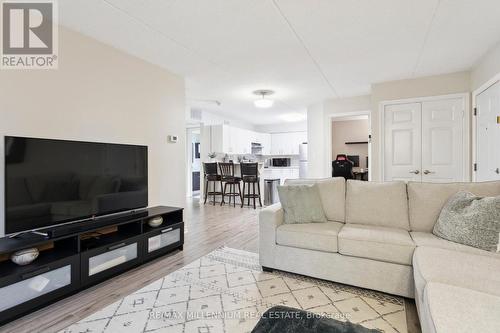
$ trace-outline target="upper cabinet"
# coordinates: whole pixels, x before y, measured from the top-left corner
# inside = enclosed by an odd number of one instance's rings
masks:
[[[307,132],[289,132],[287,133],[275,133],[271,134],[271,148],[270,155],[299,155],[299,147],[301,143],[307,142]]]
[[[262,145],[262,155],[299,155],[299,147],[301,143],[307,142],[307,132],[299,132],[277,133],[272,134],[257,132],[226,125],[214,125],[210,126],[211,134],[211,150],[218,153],[237,154],[251,154],[252,150],[252,143],[257,143]]]
[[[263,146],[262,154],[267,155],[270,153],[271,145],[271,135],[266,133],[262,133],[226,125],[215,125],[210,126],[212,142],[211,143],[211,150],[218,153],[237,154],[251,154],[252,143],[259,143]]]

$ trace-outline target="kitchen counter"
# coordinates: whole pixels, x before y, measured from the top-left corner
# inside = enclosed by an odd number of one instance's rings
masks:
[[[264,170],[272,170],[289,169],[299,169],[299,166],[289,166],[287,167],[264,167]]]

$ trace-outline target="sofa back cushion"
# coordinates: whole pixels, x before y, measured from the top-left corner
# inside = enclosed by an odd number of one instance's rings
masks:
[[[341,177],[335,177],[337,178],[315,179],[290,179],[285,182],[286,185],[308,185],[317,184],[318,191],[326,218],[331,221],[345,222],[345,179]]]
[[[351,180],[347,180],[346,203],[346,223],[360,224],[381,226],[397,228],[409,230],[408,205],[406,186],[405,182],[370,182]]]
[[[443,207],[452,195],[460,191],[467,191],[479,196],[496,196],[500,195],[500,181],[492,181],[494,182],[468,183],[431,183],[409,182],[408,187],[409,206],[410,226],[412,231],[431,232],[438,219],[440,213]]]

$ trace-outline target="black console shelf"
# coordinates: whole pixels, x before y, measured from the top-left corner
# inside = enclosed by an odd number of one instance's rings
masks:
[[[8,260],[0,261],[0,326],[10,321],[72,294],[146,262],[176,250],[182,250],[184,241],[183,208],[159,206],[139,211],[133,214],[116,216],[112,218],[91,220],[51,230],[54,237],[45,237],[29,233],[20,235],[15,238],[0,238],[0,258],[4,258],[19,250],[36,247],[41,249],[39,257],[31,264],[21,267]],[[150,227],[147,221],[160,215],[164,222],[158,227]]]

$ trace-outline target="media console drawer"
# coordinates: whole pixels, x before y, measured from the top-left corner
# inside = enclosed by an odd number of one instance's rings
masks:
[[[79,287],[79,270],[80,264],[79,255],[75,255],[50,264],[32,268],[28,266],[22,268],[22,272],[0,280],[0,320],[2,321],[21,311],[26,307],[35,307],[57,298]]]
[[[120,242],[108,245],[82,253],[82,284],[89,284],[97,281],[105,277],[110,276],[123,271],[138,263],[140,258],[141,246],[141,240],[139,236]]]
[[[180,246],[183,242],[183,223],[178,223],[173,225],[160,228],[147,234],[147,237],[145,247],[145,257],[152,257],[156,255]]]

